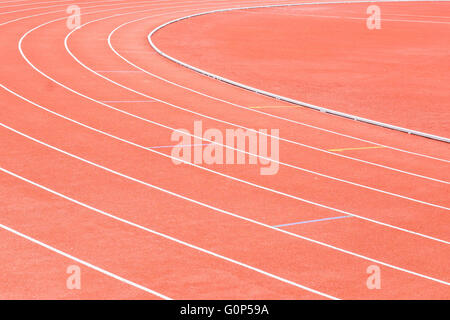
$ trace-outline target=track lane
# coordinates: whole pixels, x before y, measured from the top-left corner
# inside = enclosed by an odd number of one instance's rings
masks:
[[[139,74],[134,74],[133,72],[133,78],[137,77],[138,75]]]
[[[138,77],[139,77],[139,73],[135,73],[131,74],[133,75],[133,80]],[[174,96],[174,92],[173,94],[172,92],[170,96]],[[104,77],[104,75],[100,75],[103,77]],[[76,59],[75,55],[74,58]],[[90,24],[90,22],[87,23]],[[210,106],[209,106],[210,108],[212,107]],[[327,151],[325,150],[324,150],[325,152]],[[85,51],[84,49],[83,51]],[[121,73],[120,75],[122,75]],[[339,154],[338,156],[340,156]],[[176,94],[175,95],[176,97]]]
[[[5,16],[0,23],[0,27],[3,27],[9,24],[12,28],[14,23],[22,21],[27,21],[30,19],[37,17],[43,17],[50,16],[56,13],[55,17],[61,17],[61,14],[66,14],[66,17],[68,17],[66,9],[60,10],[53,10],[51,11],[40,9],[41,12],[35,13],[31,15],[25,15],[19,12],[15,18],[9,16]],[[98,8],[102,8],[122,6],[122,7],[129,2],[125,0],[120,0],[124,3],[117,2],[113,0],[111,0],[115,2],[108,3],[104,1],[92,1],[86,2],[87,6],[80,5],[81,12],[85,12],[86,9]],[[145,4],[154,3],[158,3],[167,1],[169,0],[156,0],[158,1],[150,0],[142,1],[134,2],[135,4],[133,7],[145,6]]]
[[[71,130],[62,130],[62,132],[72,132],[72,139],[68,142],[62,135],[57,139],[65,141],[66,144],[81,143],[84,145],[83,141],[87,141],[101,140],[104,138],[98,139],[89,138],[85,137],[80,140],[76,139],[75,131]],[[54,182],[62,183],[64,189],[66,185],[71,185],[71,183],[65,183],[56,178],[49,175],[44,175],[38,179],[46,178],[45,183],[56,183]],[[109,200],[108,201],[108,197],[102,197],[101,199],[102,205],[109,205],[110,203],[114,203],[114,199],[115,197],[114,192],[109,191],[106,193],[110,196],[114,197]],[[208,230],[211,230],[213,224],[219,222],[214,222],[215,219],[217,219],[217,215],[214,215],[210,218],[214,221],[209,221],[205,225]],[[111,148],[109,147],[105,149],[99,145],[98,147],[94,146],[90,147],[98,152],[102,152],[102,150],[110,150]],[[179,223],[174,225],[170,222],[172,228],[179,229],[181,224],[185,224],[185,220],[183,220]],[[133,199],[130,199],[130,202],[133,202],[136,206],[136,199],[135,195],[142,193],[136,192],[132,192]],[[128,151],[121,151],[120,154],[127,154],[127,160],[131,161],[130,157],[131,153]],[[37,119],[40,118],[39,116],[34,114],[30,114],[32,121],[36,122]],[[98,192],[93,193],[89,191],[85,194],[91,197],[92,196],[97,196]],[[111,185],[110,181],[106,181],[98,184],[102,186]],[[245,234],[249,235],[252,237],[256,235],[255,231],[250,233],[246,230]],[[193,221],[195,224],[202,220],[198,218],[196,219],[187,219]],[[54,128],[55,132],[59,132],[56,125],[54,124],[51,126]],[[202,232],[195,232],[193,236],[198,239],[198,235]],[[110,155],[110,158],[117,159],[122,156],[116,156]],[[217,228],[223,228],[222,224],[223,225],[228,225],[228,223],[219,223],[220,227]],[[233,232],[230,229],[230,232],[225,233],[233,236]],[[51,166],[52,166],[53,162],[49,162],[49,170]],[[71,168],[73,170],[79,174],[79,170]],[[219,239],[220,243],[228,243],[220,239]],[[126,187],[121,187],[120,190],[126,190]],[[177,217],[179,217],[180,213],[177,209]],[[80,190],[80,188],[75,186],[75,190]],[[183,206],[184,210],[187,210],[186,205]],[[87,174],[87,176],[96,176],[91,174]],[[29,124],[24,127],[29,128],[30,126]],[[40,131],[39,127],[34,130]],[[80,174],[80,176],[85,176],[85,174]],[[143,195],[139,197],[145,199]],[[71,167],[69,166],[64,166],[64,168]],[[134,168],[133,164],[129,164]],[[34,166],[30,165],[31,169]],[[54,168],[51,168],[53,173]],[[75,142],[79,140],[81,142]],[[82,149],[86,149],[83,146]],[[159,200],[158,203],[162,203]],[[268,246],[265,243],[264,246]],[[229,247],[233,249],[233,246]],[[278,259],[273,260],[277,261]],[[264,241],[260,242],[263,243]],[[102,142],[98,141],[96,142]],[[164,174],[164,172],[161,173]],[[177,206],[174,207],[177,208]]]
[[[137,147],[142,150],[151,151],[154,153],[161,155],[165,155],[162,153],[160,153],[152,149],[146,148],[131,142],[122,139],[109,134],[103,131],[103,132],[88,126],[79,122],[74,121],[69,118],[61,117],[61,116],[53,112],[51,113],[59,117],[77,124],[77,125],[81,125],[86,128],[90,130],[101,134],[114,139],[114,140],[124,142],[131,146]],[[268,210],[269,214],[271,212],[278,212],[278,205],[281,204],[280,200],[279,200],[274,203],[276,204],[274,208],[268,207],[267,205],[263,205],[264,209]],[[285,219],[287,219],[289,215],[287,213],[291,212],[298,217],[295,210],[299,209],[298,204],[299,206],[298,202],[295,207],[292,207],[293,208],[292,212],[291,210],[283,212],[283,216],[280,218]],[[291,208],[289,202],[284,201],[282,205],[286,208]],[[44,109],[38,105],[33,103],[32,101],[28,101],[28,102],[34,104],[32,105],[38,107],[42,110],[44,110],[51,111],[49,110],[44,108]],[[235,199],[239,197],[239,193],[233,197],[233,195],[231,199]],[[262,195],[261,197],[257,197],[263,199],[263,201],[266,201],[266,197]],[[181,188],[178,192],[183,193],[186,191]],[[226,194],[226,191],[222,192],[219,192],[216,194],[221,195],[225,192]],[[169,189],[174,186],[166,185]],[[210,199],[206,198],[205,200],[207,203]],[[250,203],[251,206],[255,205],[255,203]],[[169,171],[174,168],[169,167]],[[191,190],[191,186],[186,189]],[[330,214],[333,212],[329,212],[326,214]],[[283,200],[287,200],[284,198],[280,199]],[[135,128],[138,130],[139,132],[139,128]],[[258,213],[262,213],[259,210]],[[437,221],[440,222],[439,218]],[[220,199],[219,197],[219,201],[220,203]],[[51,136],[50,139],[52,139]],[[320,208],[320,206],[317,207]],[[263,190],[265,189],[260,189]]]
[[[0,258],[2,262],[2,271],[0,275],[0,298],[4,300],[27,299],[106,299],[139,299],[152,300],[161,298],[121,282],[83,265],[78,261],[62,256],[24,238],[18,234],[7,231],[0,224],[0,235],[1,243]],[[70,275],[67,271],[68,267],[74,265],[80,267],[81,273],[81,290],[69,290],[66,285],[67,280]],[[9,206],[2,201],[2,206]]]
[[[39,6],[31,8],[20,9],[16,9],[9,11],[0,11],[0,15],[12,14],[26,12],[36,10],[41,10],[41,11],[45,9],[47,11],[51,8],[56,8],[61,7],[62,10],[59,11],[64,12],[66,12],[67,7],[71,5],[75,4],[75,2],[71,2],[73,3],[57,4],[46,6]],[[94,3],[99,3],[99,1],[86,1],[81,4],[84,5]],[[110,0],[108,1],[104,1],[103,3],[107,2],[116,3],[120,2],[121,1],[123,2],[125,0]],[[77,5],[80,5],[79,1]],[[82,8],[82,6],[79,7]]]
[[[162,292],[168,292],[179,299],[189,297],[193,299],[209,299],[211,295],[226,299],[237,298],[244,299],[248,294],[255,299],[272,298],[294,298],[319,299],[324,297],[300,289],[233,264],[174,241],[110,218],[74,204],[49,193],[38,189],[12,177],[5,177],[26,194],[26,199],[36,208],[31,212],[13,205],[9,213],[2,217],[2,221],[33,236],[86,259],[105,266],[119,274],[123,274],[139,283],[150,284]],[[44,215],[35,215],[55,202],[58,209]],[[16,204],[23,204],[23,200],[17,199]],[[212,283],[205,289],[205,283]],[[22,193],[18,192],[16,197]]]
[[[154,225],[159,222],[158,229],[171,230],[171,233],[183,234],[183,238],[188,238],[213,247],[217,251],[230,253],[234,258],[239,257],[244,260],[250,260],[257,264],[263,264],[266,270],[272,271],[276,270],[283,274],[287,274],[295,280],[303,279],[307,284],[314,284],[315,288],[321,288],[339,292],[347,297],[354,296],[378,295],[382,292],[375,292],[365,289],[365,273],[357,270],[365,269],[367,262],[351,256],[339,254],[332,250],[319,248],[311,243],[300,242],[292,238],[287,238],[271,231],[263,231],[259,226],[245,225],[229,217],[213,215],[202,216],[198,209],[190,211],[189,206],[184,205],[184,211],[180,212],[177,206],[173,204],[170,210],[168,205],[165,210],[165,216],[155,215],[144,215],[136,216],[136,212],[150,212],[138,210],[136,200],[133,204],[134,211],[124,210],[122,214],[141,220],[151,219]],[[38,168],[32,165],[23,168],[23,160],[17,156],[14,164],[9,163],[7,167],[11,167],[30,176],[38,176],[41,181],[51,184],[60,184],[66,193],[74,193],[80,196],[94,198],[99,197],[103,206],[115,206],[118,200],[105,202],[104,193],[113,196],[107,189],[112,188],[117,190],[117,179],[107,173],[101,172],[94,168],[83,165],[76,165],[77,160],[71,160],[66,157],[55,152],[50,152],[39,146],[31,143],[27,145],[21,144],[19,148],[25,148],[39,159],[44,160],[47,166]],[[384,272],[385,281],[390,282],[392,287],[382,293],[391,296],[401,295],[414,291],[411,286],[425,286],[435,295],[445,294],[448,290],[445,286],[392,269],[387,268]],[[145,195],[142,190],[138,193],[139,186],[131,187],[132,183],[126,183],[119,189],[123,191],[119,202],[129,205],[133,200],[126,200],[126,195],[130,194],[134,200],[136,194]],[[82,177],[88,177],[93,182],[83,181],[83,185],[96,186],[95,192],[79,188],[80,179],[65,174],[67,166],[76,172]],[[339,281],[354,281],[358,292],[351,292],[344,286],[339,285]],[[166,202],[152,193],[152,206],[161,206]],[[208,230],[217,230],[213,237],[198,238],[199,234],[209,234]],[[16,152],[11,144],[11,152],[22,155],[23,151]],[[187,213],[196,215],[191,219],[185,217]],[[35,229],[38,224],[34,223],[28,227]],[[406,287],[398,288],[400,283],[406,283]],[[245,238],[246,246],[239,245]],[[291,249],[298,254],[287,254]],[[84,218],[83,221],[91,222],[93,220]],[[269,238],[272,242],[268,243],[263,240]],[[136,244],[135,239],[128,239],[132,243]],[[97,223],[89,223],[90,226],[97,226]],[[167,197],[170,202],[174,201],[171,197]],[[49,160],[56,155],[58,159]],[[76,179],[77,183],[67,181]],[[149,206],[149,200],[143,203]],[[109,235],[115,237],[115,231]],[[179,219],[180,223],[175,222],[175,218]],[[255,250],[262,252],[256,255]],[[302,266],[300,274],[298,266]],[[69,215],[72,220],[77,218]],[[332,264],[336,268],[329,268]],[[276,248],[285,248],[277,251]],[[18,142],[13,145],[19,146]],[[67,160],[72,163],[68,165]],[[109,254],[107,258],[111,259]],[[297,266],[293,268],[288,266]],[[105,179],[104,183],[100,182]]]
[[[37,1],[29,0],[31,1],[26,0],[25,0],[21,2],[25,2],[26,1],[26,3],[18,3],[22,1],[9,1],[12,3],[17,2],[16,4],[10,4],[3,6],[0,7],[0,9],[9,8],[14,8],[22,6],[27,6],[41,4],[51,4],[63,2],[70,2],[70,0],[54,1],[46,1],[48,2]],[[0,2],[0,4],[3,4],[8,3],[10,2]]]

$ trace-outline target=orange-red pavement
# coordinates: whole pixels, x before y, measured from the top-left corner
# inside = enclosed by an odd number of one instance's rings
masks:
[[[146,288],[174,299],[318,299],[334,297],[345,299],[444,299],[449,297],[449,166],[450,152],[448,144],[364,124],[302,108],[250,109],[256,106],[276,106],[282,103],[205,77],[173,63],[154,52],[145,38],[152,29],[174,18],[218,8],[279,3],[274,1],[176,1],[81,1],[83,27],[68,35],[65,7],[41,8],[0,15],[1,52],[0,79],[0,169],[0,232],[2,260],[0,298],[89,298],[160,299],[156,296],[86,266],[82,266],[82,290],[66,290],[67,266],[78,263],[1,227],[7,227]],[[193,130],[194,121],[202,121],[204,129],[280,129],[280,170],[275,176],[261,176],[256,165],[175,165],[170,158],[171,148],[147,149],[175,144],[170,139],[173,129]],[[157,35],[157,42],[183,56],[182,46],[193,25],[203,19],[216,21],[219,29],[227,19],[235,21],[247,13],[237,12],[221,15],[211,15],[174,24]],[[381,266],[383,288],[371,291],[366,285],[368,266]],[[259,19],[280,19],[269,10],[245,17],[248,32]],[[232,26],[219,34],[237,51],[241,39]],[[221,60],[204,50],[202,62],[215,67],[223,75],[233,69],[221,70]],[[352,217],[273,228],[280,225],[345,215]],[[284,79],[272,70],[263,82],[269,86]],[[321,10],[352,10],[355,5],[317,6]],[[326,88],[335,75],[331,71],[318,82]],[[29,8],[31,3],[12,8],[0,7],[0,13]],[[187,61],[201,57],[186,45]],[[348,92],[339,98],[350,103],[359,97]],[[256,67],[234,56],[243,69]],[[412,4],[408,10],[419,15],[421,4]],[[296,8],[291,10],[295,21],[304,19]],[[329,151],[339,149],[380,146],[384,148]],[[400,114],[384,113],[388,117],[400,119]],[[274,57],[273,48],[260,47]],[[332,106],[334,99],[321,96]],[[206,42],[211,33],[202,33]],[[284,61],[278,67],[290,68]],[[241,81],[249,80],[243,71]],[[449,101],[441,96],[442,106]],[[277,9],[280,14],[291,9]],[[378,55],[372,58],[385,63]],[[342,33],[342,41],[350,35]],[[445,85],[436,79],[436,86]],[[389,10],[402,7],[390,5]],[[399,106],[405,101],[394,101]]]

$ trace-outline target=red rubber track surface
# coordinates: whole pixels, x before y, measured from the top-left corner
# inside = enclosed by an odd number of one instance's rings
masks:
[[[167,60],[152,50],[147,41],[149,32],[163,23],[182,16],[222,8],[290,2],[278,1],[78,1],[82,11],[82,28],[70,31],[66,25],[66,8],[72,1],[43,3],[36,1],[0,3],[1,64],[0,83],[0,207],[1,273],[0,280],[0,298],[120,299],[328,299],[449,299],[449,209],[450,151],[447,144],[351,121],[302,108],[277,108],[257,112],[250,107],[282,105],[278,101],[242,90],[200,75]],[[194,120],[203,122],[203,129],[253,128],[280,129],[280,165],[278,175],[261,176],[256,165],[175,165],[170,158],[171,148],[153,149],[148,147],[172,145],[172,129],[184,128],[192,131]],[[382,289],[371,290],[366,286],[367,268],[372,265],[381,267]],[[81,267],[81,290],[66,289],[67,269],[71,264]],[[285,224],[345,216],[351,217],[278,227]],[[327,150],[380,146],[384,148],[334,151]],[[149,99],[151,103],[137,102]]]
[[[450,3],[380,3],[382,26],[380,30],[369,30],[366,25],[366,15],[367,4],[346,4],[260,9],[211,14],[185,20],[166,27],[154,37],[156,45],[169,55],[209,72],[273,93],[335,110],[402,127],[450,138],[450,88],[447,68],[450,64],[448,39],[450,32]]]

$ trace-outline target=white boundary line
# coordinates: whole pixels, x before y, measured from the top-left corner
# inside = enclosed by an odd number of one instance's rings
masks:
[[[435,135],[401,127],[381,122],[334,110],[317,106],[304,102],[278,95],[243,84],[220,76],[195,67],[172,57],[162,51],[152,42],[151,38],[156,32],[170,24],[183,20],[203,15],[237,10],[254,9],[279,7],[290,6],[315,5],[334,4],[372,3],[401,2],[446,2],[449,0],[373,0],[371,1],[348,1],[312,3],[289,4],[279,5],[269,5],[241,8],[234,8],[214,10],[212,11],[195,14],[170,21],[158,27],[151,32],[148,37],[149,42],[153,49],[164,57],[189,69],[212,78],[232,85],[247,90],[293,104],[309,108],[322,112],[327,113],[346,118],[378,126],[432,139],[444,142],[450,143],[450,139],[448,138]]]
[[[165,300],[172,300],[172,299],[160,293],[143,286],[124,278],[92,264],[51,246],[13,229],[3,224],[0,224],[0,228],[1,228],[31,242],[74,261],[114,279],[127,284],[136,288],[144,291],[161,298]],[[11,175],[20,178],[18,176],[0,167],[0,171]],[[24,179],[20,177],[22,180]]]
[[[226,261],[256,272],[271,278],[310,292],[333,300],[339,300],[338,298],[286,279],[252,266],[205,249],[170,236],[156,231],[111,214],[86,204],[64,195],[46,187],[36,183],[12,172],[0,167],[0,171],[6,173],[19,179],[67,200],[78,205],[115,220],[163,238],[177,243],[190,248]]]

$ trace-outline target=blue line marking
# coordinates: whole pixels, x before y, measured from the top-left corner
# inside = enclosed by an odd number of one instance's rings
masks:
[[[302,224],[316,222],[331,220],[339,219],[344,218],[349,218],[352,216],[348,216],[348,215],[346,216],[342,216],[326,218],[313,220],[304,221],[292,223],[285,224],[273,226],[274,227],[276,228],[288,226]]]
[[[182,145],[174,145],[164,146],[160,146],[148,147],[149,149],[153,149],[168,148],[177,147],[175,146],[180,147],[189,147],[202,146],[206,146],[211,144],[212,143],[209,143],[205,144],[198,144]]]

